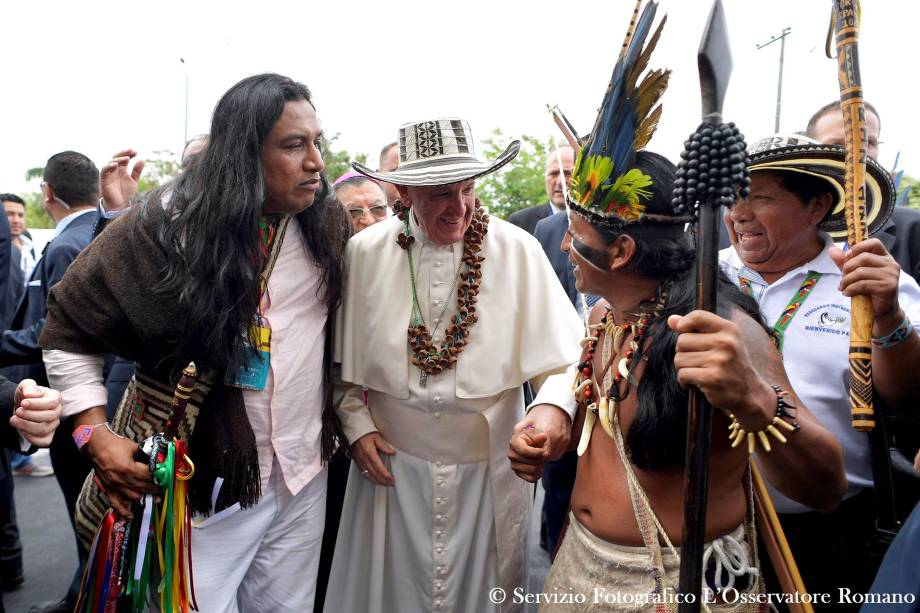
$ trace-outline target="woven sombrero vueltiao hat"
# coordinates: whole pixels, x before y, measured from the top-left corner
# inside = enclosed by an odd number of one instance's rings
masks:
[[[405,124],[399,128],[398,144],[399,148],[399,164],[396,170],[389,172],[374,171],[355,161],[352,166],[355,170],[374,179],[392,184],[408,186],[430,186],[451,184],[477,178],[494,172],[513,159],[520,149],[520,141],[515,140],[493,161],[484,161],[476,155],[474,143],[468,121],[456,118],[446,118]]]
[[[829,212],[818,226],[825,231],[836,241],[847,240],[844,197],[845,149],[838,145],[823,144],[804,136],[778,134],[756,141],[748,150],[750,172],[771,170],[803,173],[825,179],[831,186],[834,202]],[[888,172],[873,159],[867,156],[866,167],[866,221],[869,235],[873,234],[887,221],[894,207],[894,187]]]

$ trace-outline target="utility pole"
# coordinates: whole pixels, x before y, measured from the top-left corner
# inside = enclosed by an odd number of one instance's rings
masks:
[[[784,56],[785,38],[791,31],[791,27],[785,27],[782,31],[780,35],[774,37],[765,43],[756,46],[756,50],[759,50],[778,40],[780,41],[779,72],[777,88],[777,96],[775,122],[774,133],[779,133],[780,127],[782,92],[783,70]]]
[[[184,134],[182,146],[183,152],[188,140],[188,114],[189,92],[189,79],[188,66],[186,63],[185,59],[180,57],[179,60],[183,65],[185,69],[185,99],[184,122]]]

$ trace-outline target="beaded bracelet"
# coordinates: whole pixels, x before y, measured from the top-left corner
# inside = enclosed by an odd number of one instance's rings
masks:
[[[882,349],[887,349],[895,346],[901,343],[910,337],[913,332],[913,328],[906,314],[903,320],[891,333],[884,336],[878,337],[872,336],[872,345],[877,348]]]
[[[748,432],[743,429],[735,416],[730,414],[732,420],[729,426],[729,438],[732,442],[731,447],[735,448],[740,445],[742,441],[747,440],[748,453],[752,455],[756,448],[756,443],[758,440],[766,452],[770,452],[772,448],[767,433],[771,435],[781,444],[786,444],[788,439],[778,430],[777,426],[790,432],[794,432],[800,429],[800,425],[795,420],[795,416],[789,413],[787,409],[798,409],[787,400],[789,393],[778,386],[771,385],[777,397],[777,406],[775,415],[767,426],[759,431],[753,432]],[[785,419],[793,419],[792,424],[788,423]]]

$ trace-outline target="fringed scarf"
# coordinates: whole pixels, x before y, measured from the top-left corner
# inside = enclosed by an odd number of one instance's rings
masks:
[[[44,349],[86,354],[113,353],[136,362],[137,397],[135,403],[122,403],[122,407],[136,405],[145,407],[131,421],[136,422],[124,434],[135,438],[142,431],[162,432],[175,377],[193,356],[175,364],[163,364],[162,359],[181,330],[181,317],[174,304],[153,295],[145,289],[155,287],[160,283],[164,257],[153,233],[152,224],[139,219],[141,207],[137,207],[112,222],[71,265],[62,281],[51,289],[47,306],[47,317],[40,341]],[[254,505],[261,496],[258,456],[253,432],[246,413],[242,390],[220,384],[207,388],[207,380],[224,381],[212,373],[199,379],[199,387],[205,385],[206,391],[196,410],[189,409],[183,434],[189,442],[189,454],[195,460],[196,472],[189,484],[190,504],[194,512],[206,515],[211,512],[211,498],[216,477],[224,479],[215,511],[239,502],[244,508]],[[329,312],[324,335],[322,459],[327,462],[344,439],[339,421],[332,408],[332,335],[335,313]],[[198,364],[207,374],[207,364]],[[158,214],[152,206],[149,213]],[[150,422],[137,424],[138,419]]]

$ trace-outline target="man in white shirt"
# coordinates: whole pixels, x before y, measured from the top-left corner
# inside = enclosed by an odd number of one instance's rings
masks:
[[[733,246],[719,253],[723,270],[742,290],[756,299],[768,324],[774,325],[787,373],[796,392],[818,420],[841,441],[849,490],[836,512],[827,514],[816,512],[773,491],[772,496],[805,583],[813,593],[836,592],[839,587],[862,593],[867,590],[880,560],[867,555],[867,542],[874,536],[875,505],[869,436],[853,429],[848,401],[850,313],[850,297],[861,294],[870,296],[873,308],[872,371],[876,395],[893,407],[920,394],[916,366],[920,361],[920,286],[900,268],[879,240],[872,238],[849,248],[846,252],[834,246],[834,237],[845,238],[845,223],[839,199],[843,191],[843,148],[821,144],[806,137],[777,135],[757,142],[750,150],[751,198],[737,201],[725,218]],[[887,220],[893,202],[890,176],[871,158],[867,164],[867,219],[870,235]],[[845,610],[845,604],[838,603],[833,610]]]

